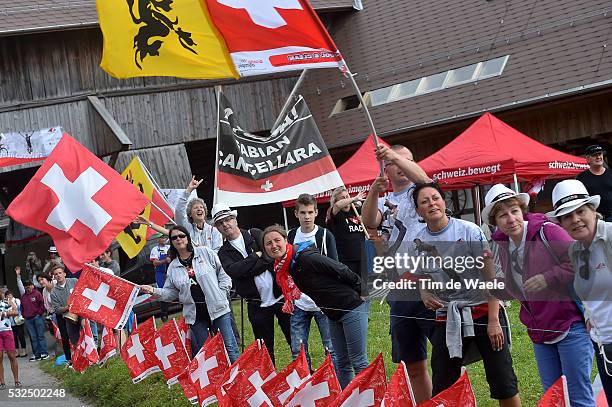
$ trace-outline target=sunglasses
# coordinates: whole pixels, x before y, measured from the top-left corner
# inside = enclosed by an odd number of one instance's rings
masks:
[[[580,259],[583,264],[582,265],[579,270],[579,274],[581,278],[585,279],[589,279],[590,273],[589,267],[590,253],[588,249],[585,249],[581,251],[580,255]]]
[[[522,274],[523,271],[521,266],[518,261],[519,254],[519,250],[518,249],[514,249],[511,255],[511,260],[513,269],[519,274]]]
[[[170,240],[174,241],[178,239],[183,239],[187,238],[187,235],[183,234],[177,234],[170,237]]]

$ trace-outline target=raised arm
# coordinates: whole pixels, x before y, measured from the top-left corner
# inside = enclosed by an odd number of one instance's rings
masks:
[[[189,220],[187,216],[186,211],[188,200],[193,190],[195,190],[203,181],[203,179],[197,181],[193,175],[191,180],[187,186],[182,196],[179,197],[175,211],[175,219],[178,225],[185,227],[190,224]]]
[[[361,209],[361,214],[363,222],[365,226],[374,229],[378,227],[382,220],[382,215],[378,208],[378,199],[380,194],[386,192],[389,186],[389,182],[386,176],[377,177],[371,187]]]
[[[346,199],[341,199],[335,202],[332,208],[332,215],[336,215],[341,209],[356,202],[364,199],[365,197],[365,192],[363,191],[359,191],[359,193],[353,197],[345,198]]]
[[[404,174],[408,178],[415,183],[427,183],[432,181],[425,172],[414,160],[410,160],[401,156],[396,152],[386,146],[381,144],[376,149],[376,159],[381,160],[395,164]]]

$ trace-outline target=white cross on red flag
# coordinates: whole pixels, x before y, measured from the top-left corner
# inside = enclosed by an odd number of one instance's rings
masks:
[[[157,359],[157,364],[164,376],[168,385],[172,385],[177,383],[179,375],[189,366],[190,360],[180,335],[176,321],[173,319],[167,322],[155,333],[153,338],[154,354]]]
[[[429,400],[418,404],[418,407],[438,407],[442,405],[445,407],[476,407],[476,401],[468,375],[467,370],[463,367],[463,372],[460,377],[452,386],[441,392]]]
[[[388,385],[382,402],[380,407],[416,407],[416,403],[409,376],[404,362],[401,360]]]
[[[553,385],[549,387],[540,400],[537,407],[571,407],[567,385],[566,377],[563,374]]]
[[[267,381],[262,386],[262,390],[268,395],[269,399],[274,407],[281,407],[284,403],[304,381],[310,377],[310,371],[306,357],[303,344],[297,358],[288,365],[274,377]]]
[[[187,368],[179,375],[177,379],[179,384],[183,390],[184,394],[191,404],[199,404],[198,399],[198,393],[196,387],[191,380],[189,376],[189,369]]]
[[[117,344],[115,336],[113,330],[108,328],[109,327],[104,326],[102,334],[102,340],[99,358],[100,358],[99,363],[100,366],[104,365],[110,358],[114,357],[117,353]]]
[[[365,369],[356,376],[342,392],[339,397],[330,404],[330,407],[370,407],[379,406],[382,401],[386,388],[386,373],[381,352],[374,361]]]
[[[151,347],[155,332],[155,326],[154,317],[140,324],[134,329],[126,342],[121,348],[121,356],[129,370],[133,383],[137,383],[152,374],[160,371]]]
[[[27,226],[47,233],[51,236],[64,263],[70,270],[75,272],[81,268],[83,264],[93,259],[105,250],[116,236],[142,211],[149,201],[136,187],[125,180],[114,170],[66,133],[24,189],[12,202],[5,212],[16,221]]]
[[[123,329],[128,319],[137,297],[139,289],[135,284],[121,278],[105,272],[86,263],[80,277],[69,299],[68,304],[70,312],[92,320],[115,329]]]
[[[197,392],[198,399],[201,406],[207,406],[217,401],[216,394],[216,389],[226,372],[228,372],[230,367],[230,362],[225,347],[221,333],[218,333],[211,338],[210,336],[197,354],[191,361],[188,371],[190,380],[193,384]]]
[[[91,365],[98,363],[98,359],[97,347],[92,334],[90,325],[88,320],[84,320],[84,328],[81,328],[79,340],[73,351],[72,358],[73,367],[75,371],[82,373]]]
[[[219,407],[233,407],[242,397],[247,390],[241,391],[237,388],[233,386],[239,373],[243,373],[247,378],[251,378],[251,384],[255,383],[249,391],[253,391],[256,385],[260,388],[262,383],[275,376],[275,369],[268,352],[262,340],[255,340],[232,365],[222,378],[216,393]],[[228,390],[233,393],[231,398],[229,397]],[[257,375],[252,375],[257,371]],[[257,393],[258,397],[261,394]]]
[[[322,365],[314,372],[310,378],[306,380],[286,402],[284,406],[291,407],[326,407],[341,394],[341,388],[337,378],[330,353],[325,359]]]

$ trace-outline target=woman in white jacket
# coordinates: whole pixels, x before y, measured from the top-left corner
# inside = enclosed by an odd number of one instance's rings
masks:
[[[183,314],[191,332],[192,354],[195,355],[201,348],[209,334],[209,330],[221,332],[231,363],[239,357],[238,347],[231,326],[230,307],[227,296],[232,284],[230,278],[224,271],[217,255],[213,250],[203,246],[193,247],[189,233],[184,226],[175,226],[170,229],[169,233],[171,244],[169,255],[172,260],[168,268],[166,280],[163,288],[154,288],[150,286],[141,286],[141,291],[151,294],[165,302],[170,302],[178,299],[183,305]]]

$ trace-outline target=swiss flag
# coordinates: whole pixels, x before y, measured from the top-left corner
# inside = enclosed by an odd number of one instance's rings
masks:
[[[182,316],[178,319],[177,324],[180,335],[186,349],[188,355],[190,359],[192,354],[191,347],[191,341],[190,330],[185,320],[184,316]]]
[[[571,407],[567,386],[566,376],[562,375],[553,385],[549,387],[540,400],[537,407]]]
[[[216,394],[216,388],[230,367],[230,362],[225,347],[221,333],[208,338],[203,346],[190,363],[188,370],[190,380],[196,390],[200,405],[206,406],[217,401]]]
[[[332,407],[367,407],[374,406],[378,407],[381,403],[386,390],[386,374],[382,354],[379,354],[377,358],[365,369],[359,373],[334,401],[329,405]]]
[[[388,385],[382,402],[380,407],[415,407],[416,405],[415,399],[405,364],[402,360],[393,375]]]
[[[90,325],[88,320],[84,320],[85,327],[81,329],[79,340],[76,346],[73,350],[72,359],[73,367],[75,371],[82,373],[91,365],[98,363],[98,358],[97,347],[92,334]]]
[[[269,399],[274,407],[281,407],[284,403],[304,381],[310,377],[310,372],[303,345],[303,343],[298,357],[274,377],[264,383],[262,386],[263,391],[268,395]]]
[[[102,334],[102,342],[100,352],[100,358],[99,363],[101,366],[106,363],[106,361],[117,354],[117,344],[115,336],[113,330],[108,328],[109,327],[104,326]]]
[[[338,67],[342,58],[333,41],[307,0],[269,0],[263,1],[205,0],[212,19],[224,38],[235,65],[241,76],[309,68]]]
[[[191,404],[199,404],[198,399],[198,393],[196,387],[191,380],[189,376],[189,369],[185,369],[178,377],[178,382],[182,389],[186,397]]]
[[[178,380],[178,376],[188,367],[190,360],[182,340],[175,320],[173,319],[163,325],[154,335],[153,344],[154,342],[154,354],[157,359],[157,363],[163,374],[168,385],[175,384]]]
[[[80,277],[69,299],[68,304],[70,312],[91,319],[104,325],[116,329],[123,329],[128,319],[137,297],[139,289],[135,284],[121,278],[105,272],[86,263]]]
[[[326,407],[330,405],[332,401],[336,399],[341,394],[341,388],[336,375],[331,357],[328,353],[324,362],[313,374],[310,378],[305,381],[287,401],[285,406],[290,407]]]
[[[464,368],[461,376],[452,386],[441,392],[431,399],[422,403],[418,404],[418,407],[438,407],[442,405],[445,407],[476,407],[476,402],[470,381],[468,377],[467,370]]]
[[[116,236],[138,215],[149,202],[145,196],[133,185],[128,182],[118,173],[66,133],[21,193],[12,202],[7,209],[7,214],[16,221],[32,228],[48,233],[52,238],[65,265],[73,272],[81,269],[83,264],[93,259],[105,250]]]
[[[252,343],[234,363],[230,367],[219,382],[219,385],[216,392],[219,407],[231,407],[238,400],[229,397],[226,390],[234,384],[239,373],[244,372],[243,374],[247,376],[247,379],[251,379],[251,383],[259,383],[259,387],[264,382],[274,377],[275,373],[274,367],[267,350],[262,340],[257,340]],[[233,391],[238,389],[232,388]]]
[[[154,349],[151,348],[155,332],[155,327],[154,318],[152,317],[135,328],[126,342],[121,348],[121,356],[128,368],[131,378],[132,376],[133,383],[137,383],[152,374],[161,370],[157,365],[157,361],[153,353]]]

